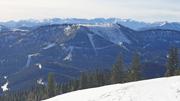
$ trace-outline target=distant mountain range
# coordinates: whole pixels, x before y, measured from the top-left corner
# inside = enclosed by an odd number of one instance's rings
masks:
[[[178,22],[166,22],[168,21],[163,22],[159,22],[149,23],[137,21],[129,19],[112,18],[106,18],[108,19],[102,18],[86,19],[68,18],[70,19],[53,18],[52,19],[36,20],[33,19],[27,20],[14,21],[0,22],[0,25],[3,25],[9,28],[13,28],[26,27],[35,27],[44,25],[61,24],[91,24],[114,23],[118,23],[124,26],[128,27],[132,29],[136,30],[153,29],[151,28],[158,29],[165,29],[176,30],[180,31],[180,23]]]
[[[2,24],[0,34],[0,86],[4,87],[5,85],[11,90],[17,90],[21,88],[25,88],[30,87],[34,85],[41,84],[46,84],[47,78],[47,74],[52,71],[55,75],[57,82],[66,82],[67,80],[76,78],[81,72],[94,70],[98,68],[106,70],[109,70],[119,54],[122,54],[124,58],[126,65],[130,63],[132,55],[136,52],[139,52],[142,60],[143,66],[143,73],[145,77],[150,78],[162,76],[165,70],[164,65],[166,61],[166,56],[169,48],[173,46],[180,48],[180,31],[171,28],[176,28],[174,27],[162,28],[147,27],[142,30],[134,30],[116,22],[114,23],[105,23],[102,19],[98,19],[101,23],[85,23],[67,24],[53,24],[43,23],[35,25],[24,24],[20,24],[13,26]],[[170,25],[166,23],[160,26]],[[52,20],[58,23],[58,18],[57,21]],[[76,21],[80,20],[74,19]],[[46,22],[50,22],[49,20]]]

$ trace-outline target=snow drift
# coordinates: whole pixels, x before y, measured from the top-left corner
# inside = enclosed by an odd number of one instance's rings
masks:
[[[97,88],[93,88],[84,90],[81,90],[65,94],[57,96],[53,98],[44,101],[180,101],[180,76],[175,76],[177,77],[161,78],[156,79],[141,81],[124,84],[118,84],[107,86]]]

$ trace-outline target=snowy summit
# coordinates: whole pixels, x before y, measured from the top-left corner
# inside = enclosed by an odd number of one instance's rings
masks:
[[[57,96],[53,98],[44,101],[180,101],[180,76],[175,76],[177,77],[161,78],[156,79],[141,81],[124,84],[118,84],[107,86],[96,88],[89,89],[85,90],[81,90],[65,94]]]

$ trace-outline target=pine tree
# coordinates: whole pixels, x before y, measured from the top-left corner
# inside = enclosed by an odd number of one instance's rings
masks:
[[[53,73],[49,73],[48,76],[48,83],[47,90],[48,96],[49,98],[55,96],[56,87]]]
[[[178,61],[179,63],[178,56],[178,49],[176,48],[171,48],[169,51],[167,61],[167,69],[166,67],[167,70],[165,75],[168,76],[173,76],[177,74],[178,72],[178,68],[179,64]]]
[[[125,76],[124,69],[123,60],[121,56],[120,55],[117,59],[116,63],[113,65],[111,75],[111,83],[113,84],[117,83],[121,83],[124,82],[124,74]]]
[[[82,73],[80,77],[79,84],[79,89],[83,89],[87,88],[88,84],[86,83],[88,83],[87,78],[87,74],[83,73]]]
[[[99,79],[98,74],[99,76],[99,70],[95,70],[94,73],[93,73],[90,75],[92,79],[92,80],[88,82],[93,84],[92,87],[98,87],[99,85]]]
[[[79,80],[72,80],[72,86],[71,84],[72,91],[78,90],[79,82]]]
[[[106,83],[107,78],[103,78],[105,77],[103,73],[102,72],[98,72],[98,86],[104,86]]]
[[[27,97],[27,101],[36,101],[34,97],[35,96],[34,93],[30,92]]]
[[[135,53],[135,55],[133,57],[131,66],[128,72],[128,79],[127,77],[128,81],[136,81],[141,79],[142,78],[141,75],[141,68],[140,57],[138,53]]]
[[[174,58],[175,62],[175,66],[174,64],[175,68],[175,72],[174,75],[180,75],[180,71],[179,62],[179,57],[178,48],[174,48],[174,56],[175,60]]]

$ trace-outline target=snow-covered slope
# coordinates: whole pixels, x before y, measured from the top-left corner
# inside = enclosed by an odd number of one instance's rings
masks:
[[[62,95],[46,100],[44,101],[180,101],[180,76],[175,76],[177,77],[163,78],[155,79],[129,83],[125,84],[119,84],[95,88],[84,90],[77,91],[69,93]]]
[[[105,38],[106,39],[111,40],[112,42],[121,46],[121,43],[124,43],[122,42],[130,44],[131,42],[123,33],[121,30],[121,27],[119,25],[115,24],[108,23],[106,24],[90,25],[82,25],[88,27],[90,31]]]

